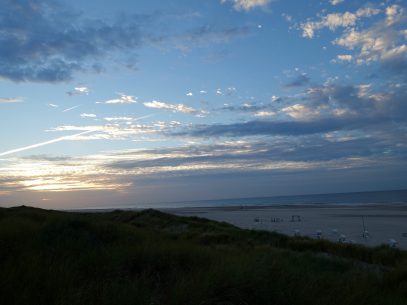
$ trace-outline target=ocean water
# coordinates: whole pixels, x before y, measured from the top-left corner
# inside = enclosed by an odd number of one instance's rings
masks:
[[[371,204],[407,204],[407,190],[395,190],[391,191],[378,191],[364,192],[342,193],[318,194],[308,195],[286,196],[242,198],[211,200],[183,201],[181,202],[166,202],[142,205],[137,207],[162,208],[200,207],[218,207],[243,206],[247,207],[254,206],[285,205],[330,204],[358,205]]]

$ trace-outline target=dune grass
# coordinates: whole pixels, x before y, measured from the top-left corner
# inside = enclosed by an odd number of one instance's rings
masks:
[[[71,213],[20,207],[0,210],[0,305],[13,304],[88,304],[181,304],[185,305],[214,304],[301,304],[326,305],[346,304],[387,305],[407,304],[407,252],[386,247],[369,248],[355,245],[346,245],[305,238],[292,238],[280,234],[261,231],[242,230],[231,225],[193,217],[179,217],[152,210],[146,210],[141,212],[115,211],[108,213]]]

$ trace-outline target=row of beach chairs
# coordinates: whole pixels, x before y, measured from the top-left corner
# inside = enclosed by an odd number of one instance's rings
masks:
[[[293,222],[301,222],[302,220],[300,215],[292,215],[290,220],[288,221]],[[275,223],[284,222],[284,219],[279,217],[271,217],[270,220],[270,222]],[[254,220],[254,222],[258,223],[261,222],[267,222],[267,220],[259,218],[260,217],[255,217]]]
[[[347,239],[346,235],[339,233],[337,229],[332,229],[330,233],[332,237],[334,237],[338,242],[343,243],[357,243],[353,240]],[[397,247],[399,243],[396,239],[388,239],[388,245],[393,248]],[[292,215],[289,221],[292,222],[301,222],[302,220],[300,215]],[[271,217],[270,220],[271,223],[277,223],[284,222],[284,219],[279,217]],[[366,240],[370,238],[370,234],[368,230],[364,230],[361,235],[362,238]],[[316,230],[315,235],[315,239],[322,239],[323,237],[322,230]],[[255,223],[259,223],[268,222],[268,220],[259,218],[260,217],[255,217],[254,220]],[[294,231],[294,236],[298,237],[301,236],[300,230],[296,229]],[[407,238],[407,232],[401,234],[403,238]]]

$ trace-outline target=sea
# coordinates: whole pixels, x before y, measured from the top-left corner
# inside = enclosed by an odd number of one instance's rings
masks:
[[[383,204],[407,204],[407,190],[393,190],[389,191],[377,191],[361,192],[341,193],[315,194],[288,196],[259,197],[247,198],[235,198],[208,200],[183,201],[175,202],[166,202],[142,204],[138,204],[136,208],[182,208],[205,207],[228,207],[237,206],[242,207],[261,206],[284,205],[312,205],[316,204],[345,205],[360,205]]]

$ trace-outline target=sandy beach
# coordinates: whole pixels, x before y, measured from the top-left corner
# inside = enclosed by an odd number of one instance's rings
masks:
[[[292,236],[296,234],[304,235],[315,238],[321,237],[328,240],[337,241],[341,238],[347,242],[358,243],[370,246],[376,246],[382,244],[388,244],[391,239],[395,240],[400,248],[407,249],[407,205],[398,205],[366,205],[362,206],[336,205],[321,205],[293,206],[284,205],[264,207],[231,207],[185,208],[163,209],[163,211],[183,216],[196,216],[229,223],[242,228],[274,231]],[[369,232],[366,238],[362,237],[364,229]]]

